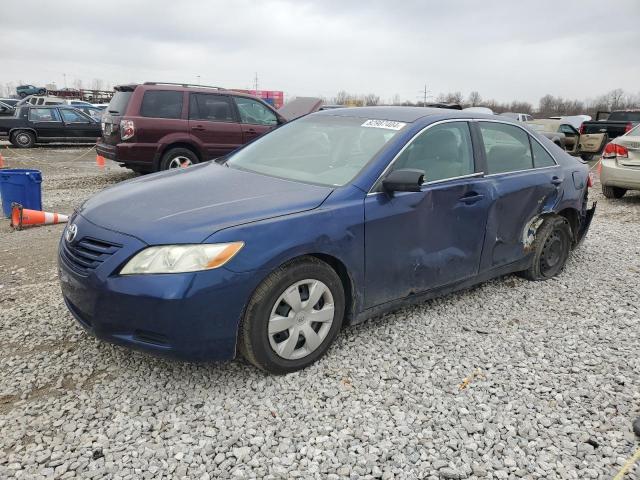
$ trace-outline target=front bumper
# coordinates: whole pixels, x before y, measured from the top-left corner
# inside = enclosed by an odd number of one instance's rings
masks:
[[[615,159],[602,159],[601,164],[600,181],[602,185],[609,186],[613,186],[623,188],[640,190],[640,167],[632,166],[626,166],[622,165]]]
[[[102,340],[166,357],[190,361],[212,361],[232,359],[235,355],[238,326],[245,305],[258,281],[254,273],[235,273],[223,268],[194,273],[120,276],[115,273],[134,253],[147,246],[138,239],[98,227],[78,215],[72,221],[78,228],[77,242],[98,240],[104,244],[114,245],[119,247],[95,267],[87,269],[75,262],[63,236],[60,242],[58,259],[60,283],[65,303],[75,318],[89,333]]]

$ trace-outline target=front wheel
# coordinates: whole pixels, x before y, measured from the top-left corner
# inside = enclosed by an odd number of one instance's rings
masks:
[[[614,198],[618,199],[623,197],[628,189],[618,187],[602,185],[602,189],[603,195],[607,198]]]
[[[335,271],[326,263],[314,257],[303,257],[288,263],[271,273],[255,291],[248,305],[240,327],[238,339],[240,351],[247,360],[259,368],[274,374],[286,374],[306,367],[324,355],[337,335],[343,322],[345,307],[345,296],[341,281]]]
[[[520,272],[521,276],[533,281],[547,280],[555,276],[561,272],[564,267],[569,255],[571,247],[571,229],[566,219],[560,216],[553,216],[545,219],[536,233],[534,242],[530,245],[534,253],[531,264],[528,269]]]

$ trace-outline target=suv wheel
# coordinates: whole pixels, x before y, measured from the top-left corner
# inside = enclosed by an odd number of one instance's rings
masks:
[[[292,372],[306,367],[324,355],[337,335],[343,322],[345,306],[345,296],[341,281],[336,273],[328,264],[314,257],[303,257],[288,263],[271,273],[255,291],[246,309],[239,331],[238,342],[239,350],[247,360],[256,366],[271,373],[282,374]]]
[[[602,189],[603,195],[607,198],[614,198],[618,199],[623,197],[625,194],[627,190],[623,188],[611,186],[608,186],[602,185]]]
[[[13,134],[11,138],[11,143],[15,146],[19,148],[30,148],[34,146],[36,141],[35,135],[31,132],[27,131],[18,131]]]
[[[172,148],[163,155],[160,165],[160,170],[165,170],[177,168],[185,168],[193,165],[199,163],[199,160],[193,151],[185,148]]]

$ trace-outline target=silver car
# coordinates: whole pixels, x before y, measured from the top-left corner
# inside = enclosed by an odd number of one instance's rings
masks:
[[[606,145],[602,155],[601,164],[600,179],[604,196],[608,198],[621,198],[629,190],[640,190],[640,124],[627,133],[616,138]]]

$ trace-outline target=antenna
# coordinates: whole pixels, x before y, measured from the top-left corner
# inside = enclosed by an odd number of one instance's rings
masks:
[[[254,83],[254,89],[257,93],[258,87],[258,74],[259,73],[255,72]]]

